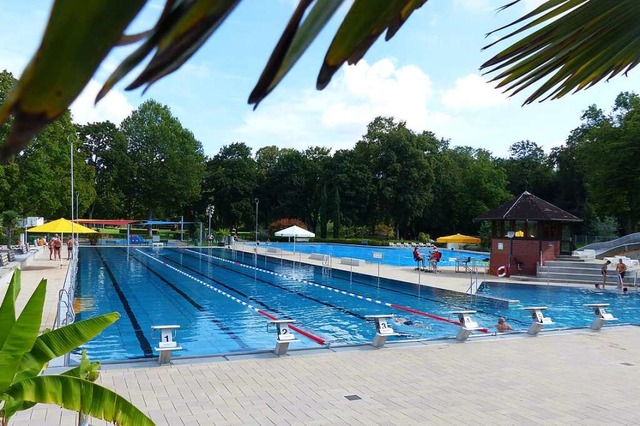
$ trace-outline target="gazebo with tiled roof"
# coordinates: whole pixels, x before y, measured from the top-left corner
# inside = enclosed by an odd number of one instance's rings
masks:
[[[474,219],[475,222],[482,221],[491,221],[492,227],[490,266],[490,273],[498,275],[502,272],[508,274],[536,275],[537,265],[557,258],[562,254],[570,254],[572,250],[573,232],[572,224],[583,221],[579,218],[526,191],[506,203]]]

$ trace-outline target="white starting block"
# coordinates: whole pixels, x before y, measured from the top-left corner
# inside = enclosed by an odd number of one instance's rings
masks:
[[[289,344],[293,342],[299,342],[289,328],[289,324],[295,322],[295,320],[272,320],[267,325],[267,331],[270,324],[275,324],[277,331],[277,338],[275,347],[274,352],[278,356],[286,354]]]
[[[471,319],[471,315],[476,313],[478,311],[472,310],[468,310],[464,311],[455,311],[451,313],[458,316],[458,320],[460,324],[460,328],[456,336],[456,340],[463,342],[467,340],[472,331],[480,330],[481,329],[475,320]]]
[[[606,303],[599,304],[585,304],[584,306],[588,308],[593,308],[596,317],[592,323],[590,328],[595,331],[599,331],[605,323],[609,321],[613,321],[618,320],[612,314],[606,311],[610,304]]]
[[[170,363],[173,350],[174,351],[184,349],[179,346],[174,339],[180,326],[178,325],[161,325],[151,327],[154,333],[159,329],[160,336],[158,346],[155,350],[160,353],[158,362],[162,365],[163,364]]]
[[[395,333],[393,329],[387,322],[388,318],[393,318],[393,315],[389,314],[383,314],[379,315],[367,315],[364,317],[368,320],[372,320],[375,322],[376,330],[376,334],[373,343],[373,347],[383,347],[388,337],[398,335],[398,333]]]
[[[533,320],[531,325],[528,331],[528,334],[535,336],[540,332],[544,325],[553,325],[555,324],[550,317],[544,317],[543,311],[547,309],[547,307],[541,306],[539,307],[524,307],[523,310],[531,311],[531,316]]]

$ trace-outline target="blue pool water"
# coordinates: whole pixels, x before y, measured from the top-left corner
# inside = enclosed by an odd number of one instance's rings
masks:
[[[445,320],[456,320],[451,311],[470,308],[479,312],[473,317],[492,332],[498,316],[505,316],[516,330],[525,330],[530,323],[517,307],[500,300],[463,294],[429,287],[370,277],[334,270],[331,274],[323,273],[322,268],[221,249],[135,248],[92,247],[80,249],[76,306],[80,309],[77,320],[113,311],[121,313],[121,319],[81,349],[86,349],[93,360],[115,361],[158,356],[152,349],[158,344],[150,326],[174,324],[181,326],[176,339],[184,349],[173,356],[185,356],[242,353],[274,349],[276,336],[273,329],[267,331],[268,315],[282,319],[295,319],[297,327],[335,346],[372,342],[375,332],[373,324],[365,319],[365,315],[394,314],[414,324],[392,323],[393,328],[402,335],[393,340],[446,338],[455,336],[458,326]],[[575,315],[556,315],[556,301],[546,299],[557,295],[548,291],[530,302],[550,306],[549,313],[560,327],[585,326],[591,323],[589,313],[581,309],[574,309]],[[292,345],[291,349],[321,347],[317,342],[294,331],[300,342]],[[499,286],[489,285],[481,291],[496,296]],[[629,316],[613,310],[623,321],[636,322]],[[407,311],[407,309],[435,316],[439,319]],[[634,293],[626,300],[638,300]]]
[[[638,323],[640,308],[640,292],[631,288],[625,294],[613,286],[609,289],[581,288],[546,285],[530,285],[495,283],[484,283],[479,289],[478,294],[492,296],[501,298],[518,300],[519,302],[511,305],[510,315],[515,318],[528,320],[528,314],[520,308],[530,306],[548,306],[545,315],[549,316],[561,327],[578,327],[590,324],[594,317],[593,311],[584,307],[583,304],[604,303],[610,303],[608,310],[618,319],[617,323]]]
[[[395,247],[373,246],[319,243],[296,243],[295,248],[295,252],[327,254],[338,258],[349,257],[363,260],[367,262],[378,263],[378,260],[373,257],[374,252],[382,253],[381,263],[396,266],[415,266],[412,247]],[[455,266],[455,259],[466,259],[469,257],[474,260],[479,261],[488,258],[489,253],[479,253],[467,252],[445,249],[438,249],[442,254],[440,266]],[[276,243],[270,243],[270,247],[281,248],[279,249],[294,252],[294,243],[288,243],[274,242]],[[419,252],[427,259],[432,249],[425,247],[419,247]]]

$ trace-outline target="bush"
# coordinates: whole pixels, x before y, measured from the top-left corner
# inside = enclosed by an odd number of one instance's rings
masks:
[[[295,225],[306,230],[307,228],[305,223],[298,219],[287,218],[283,218],[269,224],[268,229],[270,235],[274,235],[278,231],[282,230]]]
[[[388,239],[393,237],[394,233],[394,229],[391,227],[387,225],[383,224],[378,224],[380,225],[376,225],[373,237],[379,238]]]

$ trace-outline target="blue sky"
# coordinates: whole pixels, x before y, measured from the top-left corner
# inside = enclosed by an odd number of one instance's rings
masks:
[[[119,47],[109,55],[88,86],[72,106],[73,119],[79,123],[110,120],[117,124],[142,102],[151,98],[169,106],[172,112],[203,144],[205,155],[214,156],[222,146],[242,141],[255,150],[268,145],[304,149],[310,146],[323,146],[335,149],[351,149],[366,131],[366,125],[379,114],[405,121],[414,131],[428,130],[456,145],[489,149],[495,156],[507,157],[510,144],[527,138],[547,150],[563,144],[570,131],[579,125],[582,112],[593,103],[608,112],[620,91],[635,91],[640,81],[637,71],[559,100],[521,107],[528,92],[509,98],[492,88],[478,70],[479,66],[499,49],[481,50],[490,40],[483,35],[540,4],[542,0],[527,0],[503,13],[494,11],[508,0],[430,0],[414,14],[392,40],[386,42],[381,38],[356,66],[343,66],[324,91],[315,91],[315,81],[326,50],[349,4],[342,9],[280,86],[254,111],[247,99],[297,2],[293,0],[244,0],[198,53],[181,69],[158,82],[143,94],[141,90],[125,92],[124,87],[135,78],[135,71],[95,107],[92,100],[109,74],[133,48]],[[48,17],[52,0],[3,1],[3,25],[0,31],[0,69],[6,69],[18,76],[37,47]],[[134,25],[130,32],[150,28],[160,12],[163,2],[151,1]]]

